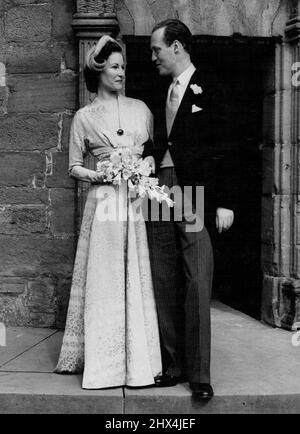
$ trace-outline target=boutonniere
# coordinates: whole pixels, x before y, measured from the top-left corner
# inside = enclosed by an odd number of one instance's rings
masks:
[[[194,93],[194,94],[198,95],[196,94],[202,94],[203,92],[202,88],[196,84],[191,84],[190,87]]]
[[[198,112],[202,110],[204,110],[200,107],[199,107],[195,104],[193,104],[192,107],[192,113]]]

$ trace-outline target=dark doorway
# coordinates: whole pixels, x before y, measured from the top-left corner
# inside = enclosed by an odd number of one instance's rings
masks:
[[[213,227],[210,231],[215,253],[215,272],[213,296],[230,305],[258,319],[260,318],[261,293],[262,287],[261,256],[261,208],[262,186],[262,157],[263,103],[266,82],[274,65],[275,49],[275,38],[249,38],[235,35],[230,37],[196,36],[194,41],[192,61],[208,74],[219,79],[212,81],[216,102],[221,94],[225,105],[223,109],[227,127],[220,147],[225,147],[229,157],[227,174],[230,178],[230,185],[235,204],[235,223],[229,232],[219,235]],[[126,95],[144,100],[151,109],[156,91],[160,92],[162,81],[151,64],[151,56],[148,37],[125,37],[127,57]]]

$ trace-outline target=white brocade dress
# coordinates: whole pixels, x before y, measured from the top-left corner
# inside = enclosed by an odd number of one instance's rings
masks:
[[[120,386],[146,386],[154,383],[154,377],[162,372],[158,324],[152,282],[145,222],[141,220],[135,221],[131,218],[126,221],[99,218],[99,209],[103,210],[103,202],[112,199],[102,194],[106,185],[93,184],[89,191],[85,208],[77,249],[65,332],[60,356],[55,372],[60,373],[83,373],[83,389],[96,389]],[[110,114],[98,98],[77,112],[72,123],[70,139],[70,169],[77,165],[83,165],[84,155],[89,151],[99,160],[107,158],[114,148],[131,143],[141,145],[148,140],[151,134],[152,115],[146,105],[141,101],[121,96],[119,100],[124,136],[118,136],[112,125]],[[115,191],[126,197],[126,187],[114,187]],[[124,203],[130,213],[131,202],[124,199]]]

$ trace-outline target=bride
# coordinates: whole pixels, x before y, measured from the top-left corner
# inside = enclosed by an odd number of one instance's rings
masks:
[[[151,139],[152,114],[144,103],[121,95],[125,75],[122,48],[116,41],[108,36],[103,36],[93,48],[88,52],[86,60],[85,77],[88,90],[97,94],[93,102],[78,111],[73,120],[70,137],[69,166],[70,175],[82,181],[91,182],[84,213],[77,249],[65,332],[60,356],[55,372],[60,373],[83,373],[83,389],[95,389],[122,386],[145,386],[155,383],[155,378],[161,374],[161,359],[157,316],[152,284],[146,230],[144,221],[121,220],[109,221],[99,218],[99,207],[103,207],[103,201],[113,199],[104,197],[103,190],[108,188],[101,183],[100,174],[83,166],[84,157],[88,151],[99,161],[106,160],[115,149],[130,144],[141,146]],[[125,194],[121,187],[114,186],[114,191],[121,195]],[[152,157],[148,156],[149,163],[154,165]],[[130,201],[124,199],[127,207],[131,206]]]

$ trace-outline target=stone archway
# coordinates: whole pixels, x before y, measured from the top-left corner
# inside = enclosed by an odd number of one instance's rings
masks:
[[[262,260],[264,279],[262,305],[262,319],[273,325],[293,330],[300,328],[300,182],[299,172],[300,120],[300,83],[293,75],[300,65],[300,0],[292,1],[291,15],[284,30],[285,36],[282,43],[277,45],[276,52],[276,61],[271,92],[265,99],[265,130],[264,153],[264,176],[265,180],[263,194]]]
[[[275,65],[270,70],[270,75],[265,87],[264,104],[263,176],[262,209],[262,267],[263,275],[262,320],[272,325],[293,330],[300,327],[300,178],[299,174],[300,118],[300,83],[292,81],[292,67],[296,68],[300,58],[300,0],[270,2],[266,0],[258,5],[262,8],[261,15],[255,14],[255,2],[249,3],[241,2],[241,9],[232,12],[236,17],[230,17],[221,11],[217,14],[211,9],[213,4],[206,0],[202,0],[198,3],[206,19],[198,22],[199,29],[193,20],[193,32],[200,34],[211,28],[220,35],[227,36],[231,29],[229,22],[234,22],[235,31],[251,33],[251,36],[273,36],[275,21],[277,22],[277,34],[282,35],[282,42],[277,44]],[[122,34],[149,34],[149,22],[166,18],[160,14],[158,5],[137,0],[104,1],[100,0],[77,0],[77,12],[74,17],[74,28],[79,40],[80,83],[79,88],[80,105],[85,104],[89,98],[82,79],[83,60],[87,49],[98,37],[105,33],[117,35],[120,26]],[[169,0],[163,12],[186,21],[193,11],[189,11],[186,2],[176,1],[177,8],[173,7],[173,2]],[[86,190],[80,183],[79,190],[79,215],[81,215],[85,198]],[[240,19],[240,13],[249,14],[248,27],[244,24]],[[289,18],[282,11],[284,6],[289,10]],[[250,29],[253,20],[261,21]],[[149,20],[149,11],[152,7],[154,11]],[[215,26],[211,26],[212,15],[215,21]],[[144,9],[145,13],[142,17],[140,12]],[[89,166],[93,162],[88,160]]]

